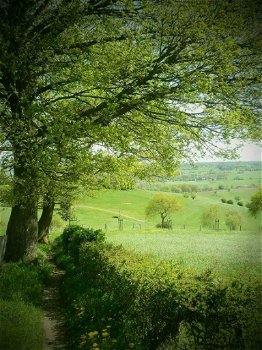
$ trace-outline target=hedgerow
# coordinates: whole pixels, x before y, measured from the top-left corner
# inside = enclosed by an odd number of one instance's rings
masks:
[[[67,324],[72,349],[82,349],[121,350],[132,348],[137,350],[174,349],[259,349],[261,344],[258,336],[259,324],[254,322],[254,317],[259,315],[258,305],[259,301],[259,283],[252,281],[222,281],[209,271],[199,274],[171,262],[158,261],[150,258],[128,252],[121,247],[117,247],[103,242],[91,242],[82,244],[74,270],[70,269],[63,285],[63,294],[68,313]]]

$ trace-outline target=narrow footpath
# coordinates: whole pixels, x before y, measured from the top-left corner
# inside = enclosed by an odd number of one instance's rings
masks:
[[[59,288],[64,275],[64,271],[59,269],[56,266],[50,277],[44,290],[43,318],[43,324],[45,336],[43,350],[47,350],[68,349],[66,345],[65,337],[64,324],[64,317],[59,292]],[[52,262],[52,257],[50,256],[47,258]]]

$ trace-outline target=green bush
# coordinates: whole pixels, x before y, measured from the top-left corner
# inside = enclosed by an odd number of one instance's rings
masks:
[[[241,226],[242,222],[242,218],[239,212],[235,210],[230,210],[226,215],[225,222],[227,227],[231,230],[235,230]]]
[[[161,224],[157,224],[156,227],[157,228],[167,229],[171,229],[173,228],[172,219],[171,221],[170,219],[165,221]]]
[[[227,200],[225,198],[221,198],[221,202],[223,203],[227,203]]]
[[[244,206],[244,203],[242,201],[238,201],[237,204],[237,205],[242,206]]]
[[[227,200],[227,204],[231,204],[231,206],[234,202],[234,201],[230,199],[231,200]]]
[[[257,313],[254,307],[257,303],[256,298],[260,289],[259,283],[242,281],[219,281],[209,270],[200,275],[170,262],[163,262],[127,252],[121,247],[117,247],[103,243],[87,243],[81,246],[77,274],[69,270],[62,289],[68,316],[67,321],[68,330],[73,349],[87,349],[92,348],[92,344],[96,343],[98,348],[108,350],[115,349],[122,350],[130,348],[138,350],[155,350],[173,338],[174,349],[244,349],[245,345],[260,326],[251,322]],[[246,345],[246,349],[251,348]]]
[[[14,301],[6,301],[0,300],[0,350],[16,350],[20,349],[27,350],[43,350],[43,333],[41,311],[32,306],[27,305],[22,302]]]
[[[4,264],[0,271],[0,299],[11,301],[22,301],[26,303],[38,306],[42,304],[43,286],[41,278],[41,274],[38,268],[32,265],[25,264],[7,263],[9,264]]]
[[[64,252],[69,255],[73,258],[75,262],[77,262],[79,257],[79,250],[82,244],[87,242],[102,241],[105,239],[105,236],[101,229],[95,230],[91,228],[85,228],[81,226],[77,225],[73,225],[65,228],[63,232],[61,237],[62,239],[62,244]]]

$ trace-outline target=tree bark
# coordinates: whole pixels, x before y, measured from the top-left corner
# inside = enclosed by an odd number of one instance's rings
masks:
[[[38,226],[37,221],[37,201],[32,201],[32,200],[22,205],[16,205],[12,207],[11,213],[7,227],[7,240],[5,256],[5,261],[7,262],[28,261],[32,261],[36,259],[37,255],[36,247],[37,239]]]
[[[14,184],[13,195],[14,203],[11,212],[6,231],[7,239],[5,258],[4,258],[6,262],[31,261],[35,260],[37,256],[37,251],[36,247],[38,235],[38,223],[37,219],[38,207],[38,193],[36,173],[35,172],[34,167],[30,161],[29,157],[27,157],[28,163],[21,164],[22,162],[15,164],[16,159],[19,159],[16,152],[14,152]]]
[[[41,216],[38,222],[38,241],[42,243],[48,243],[49,241],[49,236],[50,228],[52,220],[55,203],[54,204],[54,199],[51,197],[46,197],[44,202]]]

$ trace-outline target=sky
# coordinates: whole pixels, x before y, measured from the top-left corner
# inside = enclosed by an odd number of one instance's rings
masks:
[[[262,155],[262,148],[256,145],[251,143],[247,143],[242,150],[240,154],[240,160],[247,161],[261,161]]]
[[[259,146],[255,144],[250,142],[246,142],[243,147],[239,150],[239,159],[235,159],[238,161],[262,161],[262,145]],[[223,159],[217,158],[212,158],[208,156],[204,158],[197,160],[201,162],[206,161],[208,162],[213,161],[213,162],[218,161],[224,161]],[[237,140],[232,143],[233,147],[234,146],[238,144]]]

